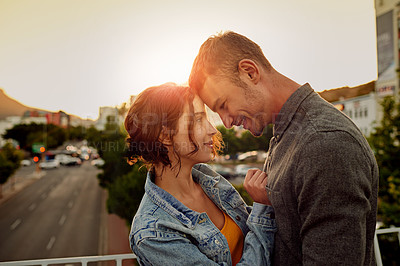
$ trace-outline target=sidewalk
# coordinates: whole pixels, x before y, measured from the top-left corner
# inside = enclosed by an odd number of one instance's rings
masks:
[[[35,171],[35,168],[29,167],[25,167],[27,168],[22,168],[18,170],[17,171],[13,176],[8,179],[6,183],[2,185],[2,198],[0,198],[0,205],[2,204],[9,199],[29,185],[38,180],[46,174],[44,171],[38,172]]]
[[[114,214],[108,214],[106,208],[107,191],[103,189],[102,194],[102,212],[101,216],[102,218],[100,233],[99,250],[99,254],[103,255],[120,254],[128,254],[132,253],[129,244],[129,234],[130,230],[125,221],[125,220]],[[133,266],[137,264],[133,261],[125,260],[127,261],[123,261],[123,266]],[[110,262],[102,265],[114,265],[114,263]]]

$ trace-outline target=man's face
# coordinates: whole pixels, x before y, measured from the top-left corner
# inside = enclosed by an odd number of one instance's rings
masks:
[[[268,123],[268,115],[264,110],[265,104],[253,84],[247,84],[247,88],[243,88],[235,84],[227,78],[223,78],[214,76],[208,76],[203,87],[199,92],[199,96],[210,109],[219,114],[226,128],[230,128],[235,125],[239,126],[243,125],[244,128],[250,131],[253,135],[258,136],[262,135],[263,129]]]

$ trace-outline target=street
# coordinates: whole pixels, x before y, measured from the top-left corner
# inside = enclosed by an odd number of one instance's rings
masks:
[[[85,161],[81,166],[75,166],[69,167],[61,166],[57,169],[47,170],[42,170],[43,176],[28,186],[22,191],[0,205],[0,261],[4,261],[79,256],[98,255],[101,242],[102,189],[98,186],[97,174],[99,170]],[[33,173],[35,166],[30,166],[20,170]]]

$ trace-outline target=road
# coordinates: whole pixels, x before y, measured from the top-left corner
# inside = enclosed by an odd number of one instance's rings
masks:
[[[0,261],[4,261],[47,258],[99,255],[101,213],[102,209],[102,190],[99,186],[96,175],[100,171],[85,161],[81,166],[73,166],[69,167],[61,166],[57,169],[51,170],[42,170],[45,175],[27,187],[22,191],[0,205]],[[34,171],[34,167],[30,166],[21,171]]]

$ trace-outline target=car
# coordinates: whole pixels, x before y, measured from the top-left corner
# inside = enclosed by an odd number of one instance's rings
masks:
[[[105,161],[103,159],[99,158],[97,159],[95,159],[91,161],[91,164],[94,166],[100,166],[104,165]]]
[[[231,168],[218,164],[214,164],[210,166],[212,167],[211,168],[219,174],[223,176],[224,178],[229,179],[234,176],[234,174]]]
[[[22,165],[20,166],[30,166],[32,164],[30,160],[26,159],[25,159],[23,160],[22,160],[20,164]]]
[[[60,164],[58,160],[54,159],[50,160],[49,160],[39,163],[39,167],[42,169],[51,169],[58,168]]]
[[[68,161],[66,165],[70,166],[71,165],[78,165],[78,166],[82,164],[82,160],[81,159],[77,157],[73,157],[71,156]]]
[[[61,165],[69,166],[74,165],[81,165],[82,162],[80,158],[79,158],[64,154],[57,154],[55,158],[59,161]]]

